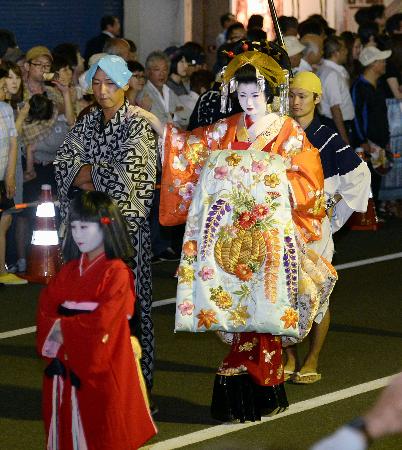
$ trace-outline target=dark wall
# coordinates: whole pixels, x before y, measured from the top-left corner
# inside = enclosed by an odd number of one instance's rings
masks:
[[[86,41],[90,38],[100,33],[100,18],[105,15],[113,15],[118,16],[123,24],[123,0],[0,0],[0,28],[7,28],[15,33],[19,47],[24,51],[35,45],[44,45],[51,48],[62,42],[71,42],[79,44],[83,53]]]

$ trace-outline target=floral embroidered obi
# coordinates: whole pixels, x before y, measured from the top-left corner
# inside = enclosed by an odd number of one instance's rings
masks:
[[[184,239],[181,262],[178,273],[176,320],[176,331],[198,331],[217,330],[235,332],[251,331],[289,336],[297,340],[302,333],[299,324],[299,301],[300,291],[299,268],[304,257],[300,250],[292,215],[289,193],[290,185],[287,177],[285,162],[281,156],[256,150],[223,150],[218,152],[212,152],[202,169],[189,211]],[[323,287],[313,285],[314,295]],[[320,305],[321,298],[316,297],[316,307]],[[311,299],[310,291],[307,298]]]
[[[275,334],[298,335],[298,315],[294,307],[298,278],[296,245],[289,196],[289,185],[283,158],[277,155],[253,150],[236,151],[226,150],[213,152],[207,160],[201,174],[189,212],[183,246],[182,258],[178,274],[176,330],[196,331],[217,330],[242,332],[246,331],[269,332]]]

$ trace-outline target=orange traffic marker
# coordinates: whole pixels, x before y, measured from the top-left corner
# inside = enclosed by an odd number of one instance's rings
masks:
[[[35,227],[33,233],[30,251],[27,262],[27,274],[23,277],[29,280],[27,281],[44,284],[48,284],[51,278],[59,271],[61,264],[61,255],[58,235],[57,233],[55,219],[55,207],[52,199],[51,186],[44,183],[36,212]]]

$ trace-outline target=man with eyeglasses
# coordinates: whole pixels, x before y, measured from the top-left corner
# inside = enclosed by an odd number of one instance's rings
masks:
[[[63,98],[59,91],[57,91],[54,87],[45,85],[44,74],[50,72],[53,59],[52,55],[49,49],[43,46],[36,46],[29,50],[26,55],[25,70],[27,74],[26,82],[24,88],[24,101],[28,101],[31,96],[35,94],[46,94],[48,98],[55,103],[59,110],[63,108]]]

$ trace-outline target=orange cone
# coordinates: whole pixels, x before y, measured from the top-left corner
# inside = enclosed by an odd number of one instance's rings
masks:
[[[54,277],[59,270],[61,265],[61,255],[58,235],[57,233],[55,219],[55,208],[52,198],[51,185],[45,184],[41,186],[42,191],[36,213],[35,227],[33,233],[30,251],[27,262],[27,274],[23,277],[29,280],[27,281],[44,284],[48,284],[51,278]]]
[[[368,201],[367,211],[363,213],[354,212],[351,216],[348,222],[348,225],[351,230],[366,231],[377,231],[380,227],[376,213],[374,201],[371,197]]]

